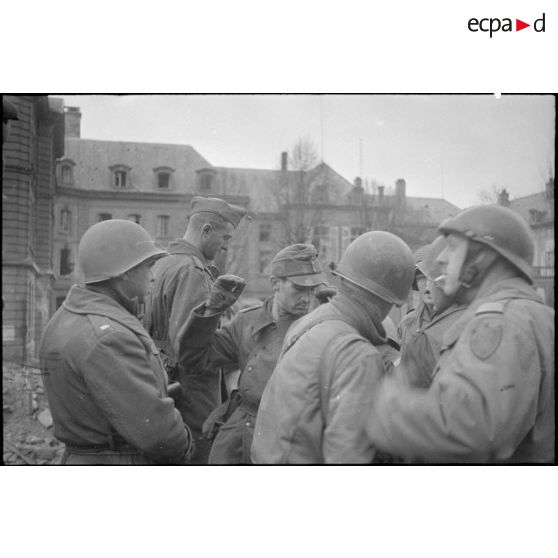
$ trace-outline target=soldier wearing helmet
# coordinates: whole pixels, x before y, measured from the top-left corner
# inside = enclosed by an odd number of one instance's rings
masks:
[[[250,451],[256,414],[264,388],[275,367],[284,337],[290,325],[313,308],[316,290],[327,281],[313,245],[295,244],[280,250],[272,259],[270,280],[273,294],[260,305],[242,310],[225,326],[216,331],[220,315],[235,299],[242,287],[237,278],[226,276],[218,278],[207,301],[193,310],[179,337],[183,344],[176,349],[180,359],[192,372],[218,366],[230,369],[240,369],[239,389],[231,395],[228,402],[217,408],[209,417],[204,426],[207,436],[214,439],[209,458],[209,464],[251,464]]]
[[[156,263],[154,268],[155,280],[147,299],[144,321],[147,330],[164,355],[169,375],[180,383],[183,389],[183,396],[177,400],[177,407],[196,438],[197,451],[191,462],[198,464],[207,463],[210,446],[202,435],[202,425],[214,408],[220,405],[225,387],[220,369],[216,368],[209,369],[198,375],[191,374],[177,357],[174,348],[180,342],[179,331],[186,321],[192,309],[207,299],[219,272],[211,262],[226,252],[235,230],[241,220],[247,213],[246,209],[228,203],[221,199],[196,196],[192,199],[190,217],[184,237],[171,242],[168,247],[169,256]]]
[[[424,273],[423,268],[423,262],[430,245],[426,245],[420,247],[415,253],[415,272],[412,289],[418,292],[419,300],[417,307],[411,310],[402,318],[397,327],[397,333],[402,345],[406,344],[408,337],[430,321],[433,313],[433,303],[430,291],[427,284],[427,278]]]
[[[64,302],[48,323],[41,341],[40,358],[44,385],[54,422],[55,436],[67,445],[63,462],[69,464],[121,464],[186,463],[193,449],[192,437],[167,392],[168,379],[157,349],[135,314],[147,291],[152,278],[151,268],[156,260],[167,254],[157,247],[144,229],[133,222],[115,219],[100,222],[89,228],[80,241],[78,258],[84,283],[72,286]]]
[[[264,391],[258,411],[252,448],[252,458],[255,463],[371,463],[375,456],[375,449],[364,437],[366,413],[377,383],[384,374],[383,351],[389,348],[382,323],[395,303],[401,305],[406,299],[413,279],[414,265],[412,252],[403,241],[391,233],[375,231],[358,236],[347,248],[334,274],[338,277],[338,294],[328,303],[322,305],[296,322],[287,333],[278,363]]]
[[[371,408],[367,431],[371,443],[384,450],[415,460],[439,462],[541,463],[554,461],[554,311],[542,303],[532,285],[531,265],[535,245],[527,224],[509,209],[498,206],[483,206],[469,209],[441,223],[439,230],[446,238],[448,244],[437,258],[442,270],[441,284],[446,295],[468,307],[443,336],[441,353],[429,389],[421,389],[404,386],[391,379],[383,381]]]
[[[432,375],[442,347],[442,339],[444,334],[461,315],[467,306],[460,304],[453,304],[453,297],[446,296],[441,287],[437,284],[436,280],[441,274],[441,266],[436,260],[446,245],[446,240],[444,236],[439,236],[427,247],[424,258],[416,265],[425,278],[426,284],[424,288],[430,299],[432,308],[430,319],[408,334],[406,341],[402,347],[401,360],[397,373],[415,386],[428,387],[432,380]]]

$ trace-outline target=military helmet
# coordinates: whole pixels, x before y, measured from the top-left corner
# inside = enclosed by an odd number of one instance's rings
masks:
[[[442,273],[441,265],[437,262],[437,258],[446,246],[447,242],[444,236],[440,235],[429,245],[427,247],[423,260],[417,264],[417,268],[429,279],[433,281],[436,278]]]
[[[388,232],[382,231],[373,231],[362,234],[350,243],[333,273],[393,304],[400,305],[406,301],[414,277],[415,267],[413,253],[405,242],[398,237]]]
[[[86,284],[103,281],[118,276],[143,262],[149,258],[157,256],[161,257],[167,255],[165,251],[157,247],[145,229],[132,221],[113,219],[99,222],[90,227],[83,235],[78,248],[78,261]]]
[[[439,230],[444,236],[452,233],[461,235],[471,240],[489,246],[518,269],[528,280],[532,283],[532,263],[534,255],[534,241],[530,230],[525,220],[508,208],[497,205],[486,205],[469,208],[463,211],[456,216],[445,220],[439,225]]]

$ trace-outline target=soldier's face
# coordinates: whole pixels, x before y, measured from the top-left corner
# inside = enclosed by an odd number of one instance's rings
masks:
[[[282,313],[287,313],[296,316],[301,316],[306,314],[309,310],[315,287],[306,287],[300,286],[286,279],[280,279],[275,285],[276,290],[275,294],[278,305]]]
[[[438,313],[442,312],[452,304],[451,300],[445,295],[443,289],[432,281],[428,279],[427,287],[431,294],[432,304]]]
[[[222,250],[227,251],[231,239],[235,229],[231,223],[226,223],[221,226],[210,225],[210,229],[203,232],[202,239],[202,250],[204,257],[208,260],[214,260],[218,252]]]
[[[461,285],[460,276],[461,270],[466,259],[467,254],[468,240],[460,235],[449,234],[447,237],[447,247],[441,252],[436,261],[441,267],[442,273],[442,277],[439,282],[446,296],[452,296],[456,294]]]
[[[150,258],[128,271],[126,284],[127,296],[131,299],[137,299],[138,303],[143,304],[145,297],[154,278],[153,269],[152,269],[155,262],[155,259]]]
[[[420,296],[425,304],[429,305],[433,305],[433,300],[431,294],[431,290],[429,286],[429,282],[424,275],[419,275],[416,280]]]

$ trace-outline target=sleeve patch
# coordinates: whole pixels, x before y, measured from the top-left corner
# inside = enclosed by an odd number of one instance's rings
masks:
[[[502,323],[495,323],[491,320],[484,320],[475,326],[472,332],[470,340],[470,348],[474,355],[481,360],[485,360],[491,356],[498,348],[502,340],[503,332]]]

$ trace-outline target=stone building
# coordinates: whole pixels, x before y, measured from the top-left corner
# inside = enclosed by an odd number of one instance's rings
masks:
[[[36,364],[38,347],[42,331],[54,308],[52,289],[55,278],[52,259],[53,209],[54,204],[56,160],[64,155],[64,118],[62,101],[41,95],[10,96],[5,97],[17,108],[19,120],[12,121],[10,134],[3,148],[5,165],[2,178],[2,288],[3,310],[2,320],[3,358],[19,363]]]
[[[534,273],[535,284],[547,304],[554,307],[554,270],[555,266],[554,251],[555,247],[554,232],[554,178],[549,178],[546,183],[544,191],[511,200],[508,193],[505,189],[500,192],[498,199],[498,204],[508,207],[523,217],[530,227],[535,238]]]

